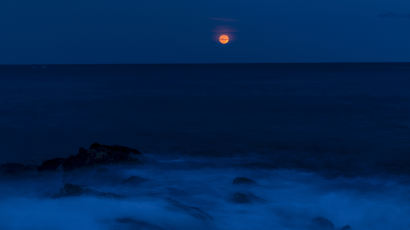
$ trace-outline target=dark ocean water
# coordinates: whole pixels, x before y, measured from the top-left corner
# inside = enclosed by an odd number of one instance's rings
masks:
[[[0,230],[75,230],[79,229],[126,230],[188,230],[192,229],[223,230],[275,229],[282,230],[410,230],[409,186],[410,160],[410,64],[237,64],[233,65],[153,65],[91,66],[0,66],[0,162],[20,162],[37,164],[43,160],[75,154],[79,146],[87,146],[96,141],[106,144],[119,144],[134,147],[142,151],[141,164],[134,163],[98,166],[68,171],[59,170],[46,172],[30,169],[14,172],[0,165]],[[237,177],[245,177],[249,183],[235,183]],[[64,187],[73,183],[74,191],[67,192]]]
[[[145,152],[220,155],[243,153],[257,153],[270,154],[281,150],[312,152],[323,154],[334,153],[346,155],[362,155],[374,159],[386,160],[409,159],[410,140],[410,64],[228,64],[224,65],[147,65],[93,66],[0,66],[0,143],[1,149],[0,162],[11,161],[26,162],[43,160],[52,157],[74,154],[80,146],[86,146],[95,141],[110,144],[120,144],[135,147]]]

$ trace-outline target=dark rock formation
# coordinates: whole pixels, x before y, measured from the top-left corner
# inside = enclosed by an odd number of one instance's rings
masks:
[[[347,225],[345,226],[344,226],[339,230],[352,230],[351,226]]]
[[[140,161],[135,157],[141,154],[138,150],[122,146],[115,145],[111,146],[94,143],[88,149],[80,148],[77,154],[69,157],[65,159],[63,158],[57,158],[45,161],[38,167],[38,171],[54,171],[62,167],[64,171],[68,171],[85,167],[95,166],[99,165],[120,163],[135,162]]]
[[[71,197],[87,195],[90,196],[96,196],[110,198],[123,198],[123,196],[116,194],[112,193],[102,192],[90,189],[87,188],[79,185],[69,184],[65,184],[58,194],[54,195],[53,198],[58,198]]]
[[[232,195],[231,200],[232,202],[240,204],[247,204],[252,203],[256,201],[262,201],[262,199],[253,194],[249,192],[245,193],[241,192],[237,192]]]
[[[38,168],[39,171],[54,171],[58,169],[63,163],[65,159],[63,158],[57,158],[49,160],[43,162]]]
[[[244,184],[247,185],[255,184],[255,181],[251,179],[244,177],[236,177],[233,181],[232,183],[236,185]]]
[[[309,230],[334,230],[335,228],[334,224],[329,220],[327,218],[321,217],[317,217],[313,219],[310,225]]]
[[[90,146],[88,150],[81,147],[77,155],[71,156],[64,160],[63,165],[63,169],[66,171],[89,166],[93,166],[103,164],[109,164],[129,162],[134,161],[139,161],[132,156],[141,154],[138,150],[122,146],[116,146],[118,145],[111,146],[95,143]]]

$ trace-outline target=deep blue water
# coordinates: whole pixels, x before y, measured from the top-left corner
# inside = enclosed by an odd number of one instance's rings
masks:
[[[238,64],[234,65],[155,65],[91,66],[0,66],[0,142],[1,150],[0,161],[37,161],[56,156],[65,156],[75,153],[80,146],[86,146],[95,141],[110,144],[122,144],[138,148],[145,152],[202,154],[261,153],[269,154],[277,150],[284,150],[365,155],[374,158],[407,158],[410,147],[410,64]]]

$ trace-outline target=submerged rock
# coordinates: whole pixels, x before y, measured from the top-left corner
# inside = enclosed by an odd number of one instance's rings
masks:
[[[86,193],[86,191],[82,186],[71,184],[65,184],[63,188],[61,189],[59,194],[61,197],[68,196],[78,196],[82,195]]]
[[[55,158],[43,162],[38,168],[39,171],[54,171],[61,167],[65,159],[63,158]]]
[[[233,181],[232,183],[236,185],[244,184],[247,185],[255,184],[256,182],[254,180],[244,177],[236,177]]]
[[[58,198],[71,197],[87,195],[90,196],[96,196],[110,198],[123,198],[123,196],[116,194],[112,193],[102,192],[91,189],[89,189],[83,186],[72,184],[65,184],[58,194],[54,195],[53,198]]]
[[[237,192],[232,195],[231,200],[232,202],[240,204],[247,204],[252,203],[256,201],[260,201],[264,200],[257,196],[252,193],[249,192],[245,193],[241,192]]]
[[[327,218],[321,217],[317,217],[313,219],[310,225],[309,230],[334,230],[335,228],[334,224],[329,220]]]
[[[169,203],[172,204],[172,208],[182,211],[193,217],[204,221],[208,221],[213,220],[213,217],[201,209],[200,208],[187,205],[172,199],[168,199]]]
[[[124,182],[121,182],[126,185],[138,185],[142,183],[147,181],[147,179],[142,177],[136,176],[131,176],[126,179],[122,181]]]
[[[339,230],[352,230],[351,226],[348,225],[346,225],[344,226]]]

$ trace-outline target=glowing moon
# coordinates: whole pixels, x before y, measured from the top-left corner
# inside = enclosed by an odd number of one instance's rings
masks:
[[[218,40],[219,42],[220,43],[224,45],[229,43],[230,42],[230,38],[227,34],[224,34],[220,35]]]

